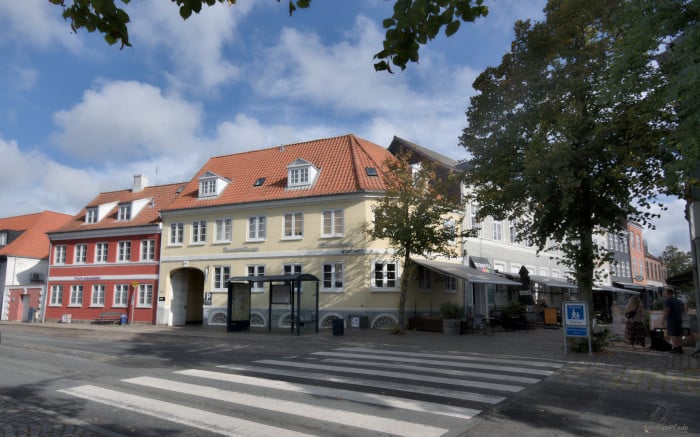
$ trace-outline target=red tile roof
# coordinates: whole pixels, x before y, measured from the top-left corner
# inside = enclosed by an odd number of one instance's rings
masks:
[[[49,240],[46,234],[62,226],[73,218],[69,215],[50,211],[42,211],[44,212],[0,219],[0,230],[25,231],[7,245],[0,249],[0,255],[40,259],[48,258],[49,248]]]
[[[174,210],[243,203],[288,199],[360,192],[384,192],[384,185],[380,170],[387,159],[396,159],[385,148],[350,134],[342,136],[211,158],[207,162],[187,185],[180,196],[164,210]],[[287,189],[288,165],[298,159],[306,160],[319,169],[319,173],[315,183],[311,187],[302,189]],[[220,195],[214,198],[198,199],[199,178],[208,171],[231,181]],[[367,176],[366,167],[373,167],[378,170],[379,176]],[[253,186],[259,178],[265,178],[265,182],[260,186]]]
[[[134,192],[130,189],[101,193],[90,202],[64,226],[54,231],[55,233],[120,228],[128,228],[153,224],[160,222],[159,212],[170,204],[178,195],[178,190],[186,184],[181,182],[173,184],[145,187],[142,191]],[[135,201],[141,199],[153,199],[130,220],[126,221],[117,221],[119,204]],[[88,208],[110,203],[115,203],[112,209],[97,223],[85,223],[86,212]]]

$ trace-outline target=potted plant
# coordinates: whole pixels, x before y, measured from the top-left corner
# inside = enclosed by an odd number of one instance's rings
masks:
[[[443,333],[450,335],[459,335],[460,331],[461,318],[463,317],[464,313],[463,309],[458,305],[450,301],[445,301],[440,306],[440,312],[443,322]]]

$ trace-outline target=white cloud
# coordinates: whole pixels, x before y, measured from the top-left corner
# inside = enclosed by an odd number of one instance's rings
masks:
[[[20,45],[27,44],[44,48],[52,48],[57,45],[76,53],[82,46],[81,40],[73,34],[69,23],[62,18],[62,8],[45,1],[0,1],[0,28],[2,28],[2,38],[0,38],[0,46],[6,43],[18,44]]]
[[[176,89],[185,89],[203,94],[211,93],[219,86],[240,76],[240,69],[225,58],[224,47],[234,42],[238,21],[252,10],[253,3],[241,2],[229,7],[219,4],[209,7],[205,5],[199,14],[194,14],[185,21],[180,16],[178,10],[172,2],[161,2],[149,1],[135,5],[131,27],[131,40],[135,50],[147,49],[152,53],[159,54],[164,51],[173,67],[164,72]]]
[[[108,161],[120,163],[163,154],[176,155],[185,150],[197,149],[198,143],[193,134],[201,127],[202,117],[201,107],[175,96],[164,96],[158,87],[133,81],[125,82],[118,81],[106,83],[96,89],[86,91],[81,102],[70,109],[57,112],[54,116],[54,121],[62,131],[54,136],[62,149],[76,159],[88,162],[103,162]]]
[[[668,197],[661,199],[667,210],[663,211],[657,208],[653,208],[652,212],[659,214],[660,218],[652,220],[657,229],[644,231],[644,238],[647,242],[650,253],[657,256],[661,255],[667,245],[672,245],[686,252],[690,252],[690,239],[689,226],[688,222],[685,218],[685,210],[686,202],[681,199]]]

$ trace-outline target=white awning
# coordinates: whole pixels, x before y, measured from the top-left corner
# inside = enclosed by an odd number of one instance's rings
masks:
[[[640,295],[640,292],[617,287],[601,285],[599,286],[595,286],[593,287],[593,291],[606,291],[615,292],[623,294]]]
[[[456,277],[467,280],[473,283],[485,283],[516,286],[521,287],[520,282],[513,281],[490,273],[482,272],[476,269],[465,266],[459,263],[442,262],[422,259],[410,258],[413,262],[444,275]]]
[[[575,289],[579,287],[575,284],[573,284],[564,279],[545,276],[533,275],[529,275],[531,281],[539,283],[549,287],[555,287]]]

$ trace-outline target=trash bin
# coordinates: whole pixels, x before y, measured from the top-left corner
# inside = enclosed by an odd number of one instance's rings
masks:
[[[344,319],[340,318],[336,318],[332,320],[332,331],[334,336],[340,336],[344,335]]]
[[[127,323],[127,315],[125,314],[121,314],[120,319],[120,324],[122,325],[126,325]]]

